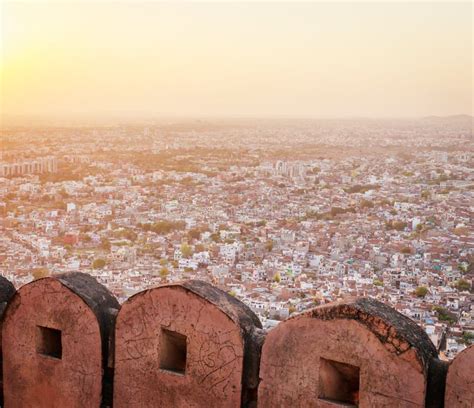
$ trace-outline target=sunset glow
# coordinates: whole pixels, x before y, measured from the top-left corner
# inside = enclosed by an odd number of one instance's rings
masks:
[[[367,116],[409,116],[468,113],[472,112],[472,7],[470,3],[274,3],[100,3],[32,3],[6,2],[3,6],[3,29],[2,94],[4,116],[75,117],[173,115],[210,116],[309,116],[314,117]]]

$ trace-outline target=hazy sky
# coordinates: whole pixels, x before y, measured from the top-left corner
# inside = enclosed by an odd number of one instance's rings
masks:
[[[299,3],[289,2],[231,3],[86,2],[2,2],[2,113],[7,116],[15,115],[60,118],[69,117],[150,116],[276,116],[315,117],[448,115],[472,112],[473,89],[472,84],[472,3],[401,2]]]

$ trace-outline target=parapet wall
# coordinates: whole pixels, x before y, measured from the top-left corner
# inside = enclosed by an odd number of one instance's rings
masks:
[[[33,281],[15,291],[8,281],[0,279],[0,310],[2,330],[3,390],[4,401],[0,404],[6,408],[57,407],[216,407],[380,407],[474,407],[474,347],[464,351],[450,364],[439,360],[435,348],[424,331],[408,318],[376,300],[364,298],[321,306],[288,319],[266,334],[259,320],[247,306],[228,294],[205,282],[191,280],[177,284],[164,285],[138,293],[121,306],[109,291],[87,274],[69,273]]]

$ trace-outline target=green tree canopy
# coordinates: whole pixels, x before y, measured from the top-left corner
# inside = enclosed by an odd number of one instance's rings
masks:
[[[191,257],[193,253],[192,249],[187,243],[183,243],[182,245],[181,243],[181,247],[180,249],[182,254],[184,258],[189,258]]]
[[[471,289],[471,285],[468,281],[464,279],[459,279],[455,284],[456,289],[457,289],[460,291],[468,291]]]
[[[44,267],[39,267],[41,268],[37,268],[33,269],[31,273],[34,279],[35,280],[40,279],[46,277],[50,275],[50,273],[48,269]]]
[[[428,292],[428,288],[423,286],[419,286],[421,287],[417,287],[415,291],[415,295],[420,298],[424,298],[427,294]]]
[[[160,271],[160,277],[162,278],[166,278],[169,274],[169,269],[165,266],[163,266]]]
[[[93,269],[103,269],[105,267],[106,263],[107,262],[103,259],[99,258],[94,260],[92,265]]]
[[[437,314],[439,320],[442,321],[448,322],[450,324],[454,323],[458,320],[457,319],[456,315],[445,308],[440,306],[435,306],[433,309]]]
[[[188,236],[191,239],[196,239],[196,240],[200,238],[201,230],[197,228],[194,228],[190,230],[189,229]]]

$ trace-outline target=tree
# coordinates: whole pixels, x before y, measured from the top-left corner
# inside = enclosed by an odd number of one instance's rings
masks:
[[[406,246],[402,248],[401,248],[400,252],[404,254],[411,254],[411,252],[412,252],[410,247]]]
[[[105,251],[109,252],[111,248],[111,244],[108,238],[102,238],[101,243],[101,248]]]
[[[107,262],[103,259],[99,258],[94,260],[92,265],[93,269],[103,269],[105,267],[106,263]]]
[[[314,305],[318,306],[321,305],[322,301],[322,300],[319,295],[314,295],[316,296],[313,296],[312,300],[314,304]]]
[[[415,291],[415,295],[420,298],[424,298],[427,294],[428,292],[428,288],[423,286],[419,286],[421,287],[417,287]]]
[[[467,227],[461,226],[460,227],[456,227],[453,231],[455,235],[460,236],[465,236],[469,235],[469,229]]]
[[[91,236],[87,234],[81,234],[80,236],[80,240],[87,243],[90,243],[92,240]]]
[[[468,269],[468,265],[464,264],[459,264],[458,267],[458,269],[463,275],[467,273]]]
[[[129,240],[130,241],[135,242],[138,236],[137,233],[132,230],[128,229],[124,230],[120,233],[120,238],[124,238]]]
[[[334,217],[340,214],[344,214],[350,212],[354,213],[356,212],[354,208],[352,207],[345,208],[334,206],[336,207],[331,207],[330,214],[330,215]]]
[[[459,279],[455,284],[456,289],[460,291],[468,291],[471,289],[471,285],[468,281],[464,279]]]
[[[182,243],[180,249],[182,254],[184,258],[189,258],[191,257],[193,253],[192,249],[188,244],[184,243]]]
[[[445,308],[440,306],[435,306],[433,309],[437,314],[439,320],[442,321],[448,322],[450,324],[454,323],[458,320],[457,319],[456,315]]]
[[[188,237],[191,239],[196,239],[196,240],[200,238],[201,232],[198,228],[196,228],[189,230],[188,235]]]
[[[202,252],[204,252],[206,249],[204,245],[202,244],[196,244],[195,246],[195,250],[197,253]]]
[[[281,279],[280,273],[278,271],[274,276],[273,278],[274,282],[279,283],[280,283]]]
[[[461,342],[467,346],[474,344],[474,334],[466,331],[466,332],[463,333],[462,337]]]
[[[360,203],[360,207],[363,208],[372,208],[374,207],[374,203],[372,201],[368,200],[362,199]]]
[[[64,201],[59,200],[61,201],[56,201],[54,204],[57,209],[66,211],[67,209],[67,203]]]
[[[160,271],[160,277],[164,279],[165,278],[169,275],[169,269],[165,266],[163,266]]]
[[[265,245],[266,250],[269,252],[271,252],[273,248],[273,242],[272,240],[268,240]]]
[[[32,274],[32,275],[34,279],[35,280],[39,279],[44,278],[50,275],[49,271],[47,268],[43,267],[39,268],[37,268],[33,269]]]
[[[468,265],[466,271],[466,273],[474,273],[474,254],[470,254],[468,257]]]
[[[393,228],[398,231],[402,231],[407,227],[407,223],[402,221],[393,221],[392,224]]]
[[[152,231],[158,234],[164,235],[174,231],[183,230],[187,224],[183,221],[172,221],[164,220],[153,224],[148,223],[144,224],[138,224],[138,227],[146,231]]]

